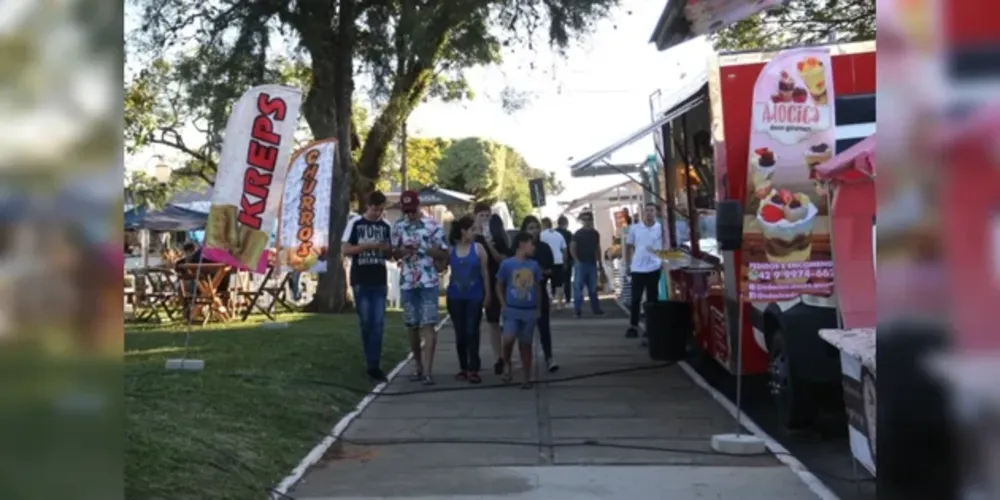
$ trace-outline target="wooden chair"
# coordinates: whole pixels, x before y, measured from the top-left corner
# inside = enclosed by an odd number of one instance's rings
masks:
[[[161,313],[165,314],[169,320],[173,321],[176,310],[176,292],[172,273],[168,271],[159,269],[141,269],[134,272],[133,289],[131,293],[131,298],[133,310],[133,318],[138,321],[162,322]]]
[[[239,292],[246,300],[242,314],[241,321],[246,321],[255,308],[271,320],[275,322],[276,307],[288,312],[295,312],[294,308],[288,304],[286,298],[288,284],[290,280],[290,273],[278,270],[273,266],[269,266],[267,272],[255,290],[243,291]],[[267,300],[266,305],[260,303],[265,294],[271,300]]]

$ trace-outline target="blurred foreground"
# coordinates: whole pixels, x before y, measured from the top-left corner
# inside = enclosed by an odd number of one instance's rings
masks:
[[[120,263],[120,220],[115,221],[121,204],[120,87],[122,54],[118,30],[122,22],[121,3],[78,0],[55,2],[5,0],[0,29],[0,110],[6,118],[0,128],[0,249],[0,381],[0,470],[0,498],[35,499],[109,499],[122,497],[121,431],[122,427],[121,380],[118,358],[121,352]]]

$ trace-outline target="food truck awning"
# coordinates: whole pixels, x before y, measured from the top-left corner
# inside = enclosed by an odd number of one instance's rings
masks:
[[[593,154],[573,164],[569,168],[574,173],[580,170],[585,169],[606,158],[615,152],[649,135],[674,119],[683,115],[707,100],[707,89],[705,80],[697,80],[695,85],[685,85],[682,90],[674,94],[672,102],[668,103],[666,107],[667,111],[663,113],[654,121]]]
[[[824,163],[817,166],[816,170],[823,178],[836,179],[843,181],[858,180],[866,178],[870,179],[875,175],[876,135],[871,135]]]
[[[662,51],[697,37],[717,32],[737,22],[750,17],[760,12],[783,4],[787,0],[759,0],[752,2],[709,0],[668,0],[651,37],[650,43],[655,43],[658,50]]]

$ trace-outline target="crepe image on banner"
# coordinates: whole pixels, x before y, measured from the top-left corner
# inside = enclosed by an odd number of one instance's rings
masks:
[[[209,247],[220,248],[233,251],[239,247],[240,241],[237,221],[238,213],[238,207],[234,205],[212,205],[209,212],[204,238],[204,245]]]
[[[270,239],[269,235],[265,232],[241,225],[239,229],[239,247],[232,252],[234,257],[243,265],[249,268],[257,266],[259,260]]]

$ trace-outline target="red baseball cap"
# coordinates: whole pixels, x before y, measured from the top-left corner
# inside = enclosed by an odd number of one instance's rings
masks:
[[[414,211],[418,209],[420,202],[418,193],[412,190],[408,190],[401,193],[400,203],[402,211],[407,212]]]

